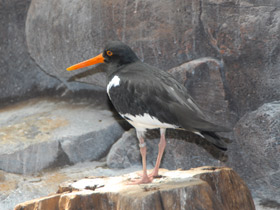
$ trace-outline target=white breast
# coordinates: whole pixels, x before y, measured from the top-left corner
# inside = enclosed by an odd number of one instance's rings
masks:
[[[107,93],[109,97],[110,97],[110,96],[109,92],[112,87],[116,87],[120,85],[120,78],[116,75],[115,75],[108,84],[107,87]]]
[[[142,130],[160,128],[177,128],[177,126],[175,125],[170,124],[161,122],[155,117],[152,116],[146,113],[142,114],[144,115],[138,115],[134,116],[129,114],[121,114],[121,116],[125,118],[128,122],[138,130]]]

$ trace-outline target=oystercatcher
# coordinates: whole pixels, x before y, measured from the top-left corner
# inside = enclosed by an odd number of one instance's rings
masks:
[[[138,138],[143,167],[143,174],[141,179],[132,181],[136,184],[148,183],[152,181],[153,177],[158,176],[158,172],[162,156],[166,145],[165,134],[167,128],[180,129],[195,133],[222,150],[226,150],[226,142],[214,132],[225,132],[229,131],[228,129],[209,122],[196,103],[188,93],[187,89],[168,73],[141,61],[129,46],[119,41],[110,41],[107,45],[102,53],[95,57],[67,68],[68,72],[74,70],[99,63],[104,63],[108,65],[106,71],[108,78],[107,93],[111,101],[118,113],[134,127]],[[157,160],[154,169],[150,175],[147,174],[146,163],[146,145],[144,138],[147,129],[160,129],[160,141],[158,145],[159,150]]]

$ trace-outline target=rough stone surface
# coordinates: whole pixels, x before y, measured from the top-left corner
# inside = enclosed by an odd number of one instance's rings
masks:
[[[141,169],[141,166],[134,166],[130,168],[119,170],[113,170],[106,167],[106,163],[103,161],[91,161],[93,162],[86,161],[88,162],[79,163],[70,166],[66,166],[62,168],[57,168],[54,170],[45,170],[35,175],[23,175],[4,172],[5,171],[0,172],[5,178],[5,180],[0,182],[0,210],[9,210],[13,209],[16,204],[20,203],[40,197],[46,196],[52,194],[57,191],[57,189],[60,184],[70,180],[77,180],[92,176],[115,176],[136,171]]]
[[[249,110],[253,110],[257,108],[265,102],[268,102],[279,98],[279,80],[275,78],[279,78],[279,54],[280,18],[279,2],[273,1],[245,1],[223,1],[219,4],[213,4],[214,1],[204,1],[202,5],[203,11],[201,14],[201,21],[203,28],[207,35],[209,44],[219,53],[219,57],[223,59],[224,63],[226,83],[231,93],[231,103],[240,117]]]
[[[29,6],[31,1],[12,0],[10,1],[1,1],[0,6],[0,79],[0,105],[28,97],[32,97],[45,94],[51,94],[61,91],[61,82],[57,79],[46,74],[34,61],[29,54],[26,42],[25,29],[25,22]]]
[[[0,182],[4,182],[5,181],[5,177],[4,172],[0,170]]]
[[[231,111],[230,102],[229,104],[230,94],[224,82],[224,76],[225,70],[223,65],[223,61],[208,57],[205,57],[188,62],[181,65],[168,70],[178,81],[182,83],[193,97],[195,101],[199,104],[201,108],[211,121],[217,124],[222,124],[230,128],[236,122],[237,118],[236,114]]]
[[[167,139],[167,144],[163,158],[161,163],[161,167],[171,169],[176,169],[180,168],[185,169],[189,169],[194,167],[198,167],[202,165],[214,165],[219,166],[224,163],[222,162],[227,160],[227,155],[214,146],[209,144],[199,137],[190,133],[181,131],[181,132],[173,130],[167,130],[166,141]],[[134,129],[131,129],[123,134],[122,138],[117,141],[112,147],[107,157],[107,166],[114,168],[125,168],[137,164],[141,165],[142,162],[138,145],[139,144]],[[145,139],[147,144],[147,163],[153,165],[155,164],[158,152],[159,133],[155,131],[151,131]]]
[[[50,100],[32,100],[10,107],[0,110],[0,169],[5,171],[17,173],[30,173],[37,172],[45,168],[58,166],[75,163],[88,160],[97,160],[104,156],[113,143],[121,136],[124,131],[120,124],[113,116],[112,112],[100,109],[93,104],[83,103],[70,103],[66,101]]]
[[[14,209],[43,209],[42,206],[46,208],[51,207],[55,209],[120,209],[179,209],[207,209],[239,210],[243,209],[250,210],[254,210],[255,208],[250,192],[240,177],[232,170],[228,168],[221,168],[205,167],[184,171],[171,171],[161,170],[162,178],[155,180],[151,184],[139,185],[127,185],[126,182],[130,179],[136,177],[136,173],[129,174],[118,177],[92,178],[79,180],[75,182],[65,184],[60,189],[58,194],[33,200],[17,205]],[[65,185],[68,185],[67,191],[62,193]]]
[[[236,113],[237,117],[242,117],[246,112],[257,108],[265,102],[280,99],[279,67],[280,29],[279,3],[275,0],[261,1],[235,0],[227,1],[213,0],[199,1],[167,0],[163,2],[159,1],[127,1],[123,0],[113,1],[109,0],[99,1],[72,1],[70,5],[66,0],[52,0],[47,3],[42,0],[32,0],[26,22],[26,36],[29,52],[39,66],[51,75],[60,78],[68,78],[78,74],[77,80],[92,83],[100,86],[104,86],[104,75],[84,72],[65,72],[65,67],[99,54],[108,40],[117,39],[124,41],[132,47],[143,61],[167,70],[192,60],[207,57],[212,57],[219,60],[222,65],[221,80],[219,87],[224,87],[216,95],[218,102],[221,96],[228,101],[221,101],[220,107],[228,106],[231,112]],[[197,80],[196,76],[193,81],[189,81],[188,85]],[[207,93],[200,93],[202,99]],[[103,67],[98,67],[98,72]]]
[[[236,140],[241,147],[236,149],[239,151],[240,161],[235,161],[232,163],[238,165],[235,167],[247,183],[256,196],[263,197],[269,199],[279,199],[280,197],[280,156],[280,101],[265,104],[255,111],[247,114],[240,120],[236,126],[235,131]],[[243,170],[239,169],[243,168]]]

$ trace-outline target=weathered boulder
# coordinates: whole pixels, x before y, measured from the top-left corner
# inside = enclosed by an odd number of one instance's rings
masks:
[[[30,173],[37,172],[45,168],[56,167],[88,160],[98,160],[106,154],[113,143],[121,136],[124,131],[120,123],[113,117],[113,113],[109,111],[96,108],[96,104],[80,103],[71,103],[66,101],[50,100],[42,100],[31,100],[11,107],[3,108],[0,112],[0,169],[5,171],[17,173]]]
[[[261,1],[236,0],[228,1],[215,0],[197,1],[177,1],[169,0],[164,2],[156,1],[131,1],[119,0],[113,2],[109,0],[100,1],[72,1],[71,4],[62,0],[52,0],[47,3],[42,0],[32,0],[26,22],[26,36],[29,52],[39,66],[51,75],[61,79],[69,78],[94,84],[98,86],[105,86],[104,76],[100,71],[103,67],[97,67],[98,73],[96,74],[85,72],[80,73],[76,72],[70,73],[65,71],[66,67],[80,61],[99,54],[108,40],[117,39],[124,41],[132,47],[143,61],[167,70],[192,60],[207,57],[212,57],[218,59],[222,65],[221,72],[221,78],[217,78],[222,90],[210,89],[219,92],[214,94],[218,102],[221,102],[215,111],[225,107],[230,109],[230,115],[235,112],[238,118],[243,116],[247,111],[255,109],[265,102],[280,99],[279,86],[279,52],[280,46],[279,39],[280,33],[279,4],[275,0]],[[197,98],[205,97],[208,91],[204,92],[197,90],[194,94],[203,94]],[[197,75],[188,83],[198,85]],[[212,104],[208,97],[205,103]]]
[[[221,166],[222,162],[227,160],[227,155],[212,145],[205,141],[200,137],[188,132],[171,130],[167,130],[166,137],[167,144],[163,158],[161,163],[161,167],[170,169],[176,169],[178,168],[187,169],[204,165],[212,165]],[[131,129],[123,134],[123,135],[112,147],[107,157],[107,166],[114,168],[124,168],[129,167],[135,164],[141,164],[141,158],[138,143],[139,145],[134,129]],[[147,148],[147,163],[153,165],[155,164],[158,152],[159,135],[158,131],[150,131],[146,138]]]
[[[237,119],[236,114],[232,112],[229,101],[231,93],[229,91],[224,77],[225,71],[223,61],[208,57],[197,59],[173,68],[168,71],[180,82],[184,85],[190,94],[199,105],[210,120],[218,125],[223,125],[230,128],[234,124]]]
[[[0,105],[7,104],[7,103],[17,101],[24,98],[42,95],[59,93],[64,90],[64,85],[56,78],[50,76],[43,71],[34,61],[29,54],[26,42],[25,29],[25,22],[29,6],[31,1],[12,0],[10,1],[1,1],[0,12],[0,79]]]
[[[279,51],[280,47],[279,39],[280,37],[280,16],[279,1],[272,0],[264,1],[251,1],[247,0],[235,1],[218,1],[208,0],[201,3],[202,12],[200,18],[202,30],[206,35],[208,43],[218,54],[217,58],[222,58],[225,70],[225,82],[231,94],[229,102],[233,110],[241,117],[248,111],[256,109],[264,103],[275,100],[279,100],[280,96],[279,87],[280,89],[280,80],[278,79],[280,75],[279,67],[280,55]]]
[[[279,174],[280,166],[280,101],[275,102],[267,103],[262,106],[255,111],[249,113],[240,119],[235,128],[235,132],[236,140],[239,146],[236,150],[238,154],[238,161],[235,156],[230,157],[233,159],[232,164],[243,178],[256,196],[263,197],[269,199],[280,199],[280,172]]]
[[[255,208],[250,192],[242,180],[232,169],[226,168],[203,167],[186,171],[174,171],[160,170],[161,178],[154,180],[151,184],[137,185],[127,185],[126,183],[132,178],[137,177],[136,173],[129,174],[117,177],[91,178],[79,180],[75,182],[65,183],[61,185],[57,194],[25,202],[17,205],[14,210],[51,209],[85,209],[83,210],[92,209],[159,209],[180,209],[185,210],[189,209],[238,210],[254,210]]]
[[[12,0],[1,4],[1,34],[8,39],[1,39],[0,57],[1,67],[1,88],[1,103],[6,102],[8,98],[13,100],[52,90],[56,92],[64,89],[83,88],[89,88],[76,83],[67,83],[67,78],[74,79],[104,87],[106,77],[100,71],[103,67],[97,67],[98,73],[88,72],[69,73],[64,70],[67,66],[95,55],[101,51],[107,40],[114,39],[119,39],[129,44],[136,51],[140,58],[165,70],[189,61],[207,56],[217,58],[222,65],[222,82],[225,90],[218,90],[217,101],[222,102],[217,109],[227,106],[230,110],[230,114],[236,113],[239,118],[247,111],[255,109],[265,102],[279,99],[279,61],[279,4],[276,0],[262,1],[223,1],[209,0],[201,2],[175,1],[168,0],[163,3],[156,1],[144,1],[130,2],[119,0],[113,3],[108,0],[99,2],[95,1],[72,1],[71,4],[62,0],[46,2],[42,0],[24,1]],[[206,95],[198,91],[193,91],[194,94],[203,94],[197,98],[202,98]],[[220,101],[220,94],[224,95],[225,101]],[[196,84],[192,80],[187,84]],[[208,105],[212,104],[210,99]],[[196,82],[197,77],[193,77]]]

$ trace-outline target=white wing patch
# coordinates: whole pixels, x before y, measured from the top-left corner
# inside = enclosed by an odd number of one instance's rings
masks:
[[[197,131],[198,132],[192,132],[194,133],[204,138],[205,138],[201,133]]]
[[[189,104],[188,107],[189,107],[193,110],[195,110],[202,115],[204,114],[202,112],[195,103],[189,98],[187,100]]]
[[[107,87],[107,93],[109,97],[110,97],[110,96],[109,92],[112,87],[115,87],[120,85],[120,78],[116,75],[115,75],[108,84]]]
[[[134,116],[130,114],[121,114],[121,116],[125,118],[128,122],[138,130],[141,131],[145,131],[146,129],[165,128],[178,128],[178,126],[166,123],[160,122],[157,118],[150,115],[146,113],[142,114],[144,115],[138,115]]]
[[[193,107],[197,107],[196,106],[193,101],[189,98],[187,100]]]

